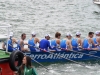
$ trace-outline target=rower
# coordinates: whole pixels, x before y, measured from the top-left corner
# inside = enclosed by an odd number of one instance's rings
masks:
[[[7,47],[8,52],[12,52],[13,50],[17,50],[17,47],[14,47],[14,44],[18,42],[16,40],[13,36],[13,32],[10,32],[9,38],[8,41],[3,43],[2,46],[2,47],[5,51],[8,43],[8,49]]]
[[[60,46],[62,50],[72,50],[72,48],[71,41],[72,37],[71,33],[67,33],[66,38],[62,40],[61,39]]]
[[[93,41],[96,45],[97,43],[97,38],[99,38],[99,31],[96,31],[95,34],[95,38],[94,36]],[[93,46],[93,48],[96,48],[96,46]]]
[[[81,33],[80,32],[76,32],[76,38],[73,38],[71,42],[73,50],[80,50],[78,49],[82,48],[82,44]]]
[[[97,36],[95,40],[96,42],[96,48],[95,46],[94,50],[100,50],[100,31],[97,31],[99,32],[95,35]]]
[[[22,39],[18,40],[18,46],[19,50],[24,51],[28,51],[29,49],[28,48],[24,48],[24,45],[29,45],[23,41],[26,39],[26,34],[24,32],[22,35],[21,33],[21,38]]]
[[[83,40],[83,44],[82,45],[83,49],[88,50],[93,50],[93,45],[96,46],[94,42],[93,41],[94,32],[89,32],[88,34],[88,38],[87,38]]]
[[[31,34],[32,37],[28,40],[28,46],[30,50],[30,51],[34,52],[35,50],[35,53],[38,49],[35,48],[39,46],[36,44],[39,44],[39,40],[36,36],[36,34],[37,33],[33,32]]]
[[[39,43],[39,48],[41,49],[41,51],[48,51],[49,52],[49,49],[53,49],[51,48],[49,40],[50,40],[50,37],[51,37],[50,34],[47,34],[45,35],[45,38],[40,41],[40,43]],[[48,48],[50,48],[48,49]]]
[[[60,41],[61,33],[57,32],[55,34],[55,39],[51,40],[51,43],[50,41],[52,49],[58,51],[61,49],[57,49],[60,47]]]

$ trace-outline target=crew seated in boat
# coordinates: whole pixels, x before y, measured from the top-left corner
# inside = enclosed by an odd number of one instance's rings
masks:
[[[93,41],[94,32],[89,32],[88,34],[88,38],[86,38],[83,40],[83,44],[82,45],[83,49],[88,50],[95,50],[95,48],[93,48],[93,44],[95,47],[96,45]]]
[[[29,51],[29,49],[28,48],[24,48],[24,45],[29,45],[23,41],[26,39],[26,34],[24,32],[22,35],[21,33],[21,38],[22,39],[18,40],[18,46],[19,50],[24,51]]]
[[[50,45],[50,41],[49,43],[50,38],[50,34],[46,34],[44,39],[41,40],[39,44],[39,47],[41,51],[49,51],[48,48],[51,49],[52,49]]]
[[[13,50],[17,50],[17,46],[15,47],[14,48],[14,44],[18,42],[16,40],[13,36],[13,32],[10,32],[9,38],[8,41],[3,43],[2,46],[2,47],[5,51],[7,46],[8,46],[7,50],[9,51],[7,52],[12,52]]]
[[[66,38],[61,40],[60,45],[61,49],[64,50],[72,50],[72,48],[71,41],[72,37],[71,33],[67,33]]]
[[[71,42],[73,50],[77,50],[82,49],[82,44],[81,33],[80,32],[76,32],[76,38],[73,38]]]
[[[28,46],[30,50],[31,51],[33,52],[38,50],[35,48],[39,46],[36,45],[39,43],[39,39],[36,37],[36,33],[34,32],[33,31],[31,35],[33,36],[28,40]]]
[[[52,49],[57,51],[61,49],[57,49],[60,47],[60,41],[61,33],[57,32],[56,31],[55,38],[56,39],[51,40],[51,43],[50,41]]]

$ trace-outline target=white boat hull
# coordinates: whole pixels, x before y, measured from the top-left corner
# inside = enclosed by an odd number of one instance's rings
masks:
[[[98,2],[94,1],[94,4],[100,5],[100,2]]]

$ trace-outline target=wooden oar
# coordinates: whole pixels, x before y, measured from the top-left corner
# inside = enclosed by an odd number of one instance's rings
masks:
[[[66,71],[56,70],[49,69],[42,64],[37,61],[36,60],[31,58],[32,60],[44,68],[48,71],[50,72],[51,70],[51,72],[54,71],[64,72]]]
[[[31,58],[32,60],[44,68],[48,71],[49,71],[49,69],[37,61],[35,59]]]

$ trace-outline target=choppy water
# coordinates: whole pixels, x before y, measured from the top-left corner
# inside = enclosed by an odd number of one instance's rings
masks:
[[[35,31],[37,33],[37,37],[42,38],[43,38],[45,34],[50,33],[53,38],[55,33],[55,32],[60,31],[62,35],[62,38],[64,38],[64,37],[67,32],[71,32],[73,35],[74,37],[75,32],[78,30],[82,32],[82,38],[86,37],[88,32],[91,31],[95,31],[100,29],[100,8],[94,4],[93,4],[92,0],[0,0],[0,22],[3,22],[11,24],[14,27],[10,30],[13,30],[14,34],[16,38],[20,38],[21,33],[25,32],[27,35],[27,39],[31,37],[30,36],[31,31]],[[90,69],[88,69],[84,67],[78,65],[74,63],[69,64],[69,63],[65,64],[52,64],[45,67],[47,67],[52,69],[53,70],[57,69],[58,70],[62,70],[66,72],[51,71],[53,72],[48,72],[42,67],[37,67],[37,68],[39,75],[76,75],[99,75],[100,73],[100,66],[98,63],[92,64],[86,64],[87,67],[88,65]],[[4,32],[2,31],[0,31],[0,32]]]

